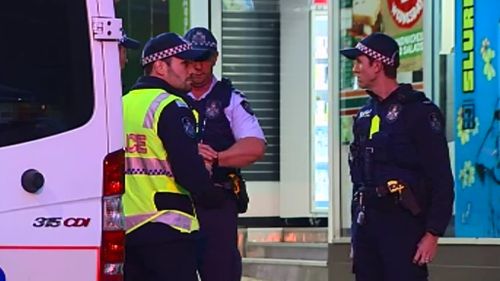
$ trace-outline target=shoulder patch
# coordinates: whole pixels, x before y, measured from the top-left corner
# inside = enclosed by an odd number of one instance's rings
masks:
[[[242,100],[241,103],[240,103],[244,110],[249,114],[253,116],[254,114],[255,116],[255,114],[248,101],[246,100]]]
[[[185,132],[187,136],[194,139],[196,136],[195,124],[191,117],[187,117],[189,116],[185,116],[181,118],[181,122]]]
[[[437,132],[441,132],[442,130],[442,124],[440,119],[437,113],[435,112],[431,112],[429,116],[429,123],[433,131]]]
[[[184,101],[180,100],[176,99],[178,100],[175,100],[175,102],[179,108],[180,107],[188,108],[188,106]]]

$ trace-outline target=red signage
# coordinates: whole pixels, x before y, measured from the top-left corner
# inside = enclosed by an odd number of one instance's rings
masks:
[[[399,27],[404,28],[410,28],[419,20],[423,13],[424,7],[424,0],[387,0],[388,2],[389,13],[390,13],[394,21]]]
[[[314,5],[327,5],[328,1],[329,0],[314,0]]]

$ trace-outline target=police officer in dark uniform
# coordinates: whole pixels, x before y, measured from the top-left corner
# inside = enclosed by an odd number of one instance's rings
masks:
[[[208,209],[196,203],[200,224],[200,258],[198,270],[202,281],[236,281],[241,279],[242,272],[241,257],[237,247],[237,221],[238,213],[246,212],[248,201],[245,184],[241,176],[240,168],[250,165],[264,155],[265,147],[265,141],[262,129],[244,94],[233,88],[230,81],[225,79],[219,81],[213,74],[213,68],[218,58],[217,41],[211,32],[205,28],[197,27],[188,31],[185,36],[195,49],[208,51],[211,55],[206,59],[194,62],[194,71],[191,77],[192,81],[192,89],[188,96],[187,100],[200,113],[199,146],[200,153],[208,163],[213,163],[212,178],[216,189],[224,190],[226,197],[224,204],[218,209]]]
[[[357,114],[353,127],[354,139],[350,148],[350,158],[351,178],[353,183],[352,224],[353,268],[357,281],[425,281],[428,275],[427,263],[431,262],[436,252],[438,237],[443,235],[451,217],[454,194],[453,188],[454,184],[451,170],[443,118],[438,107],[434,104],[421,92],[414,90],[410,84],[398,84],[396,80],[397,67],[399,66],[399,46],[393,38],[381,33],[373,33],[362,40],[353,48],[341,50],[341,54],[355,61],[353,71],[360,87],[365,89],[370,97],[369,101]]]
[[[137,50],[140,46],[140,42],[130,37],[128,37],[124,32],[123,35],[119,42],[119,53],[120,67],[122,72],[128,62],[127,53],[127,49]]]
[[[219,206],[223,202],[225,194],[213,187],[207,167],[198,152],[196,136],[196,117],[181,97],[190,90],[191,84],[189,76],[192,72],[192,60],[203,58],[208,53],[197,50],[192,50],[192,46],[179,35],[172,33],[163,33],[151,39],[146,43],[142,55],[142,65],[146,74],[137,80],[131,91],[123,97],[124,123],[126,139],[126,170],[125,174],[126,190],[123,199],[127,230],[125,251],[126,257],[124,272],[126,281],[167,281],[197,281],[196,266],[196,241],[194,235],[199,226],[192,200],[195,196],[199,205],[208,209]]]

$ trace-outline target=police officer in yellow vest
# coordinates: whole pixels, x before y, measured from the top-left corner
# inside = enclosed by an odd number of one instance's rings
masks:
[[[210,167],[205,165],[197,150],[195,114],[180,97],[191,89],[189,78],[192,68],[191,61],[204,58],[207,54],[199,50],[193,50],[191,45],[176,33],[163,33],[149,40],[144,47],[141,62],[146,76],[140,77],[130,92],[123,97],[124,125],[126,141],[126,190],[123,200],[127,231],[125,252],[126,258],[124,272],[126,281],[196,281],[196,257],[193,233],[200,228],[193,205],[193,196],[208,207],[217,207],[223,199],[223,194],[214,189],[209,177]]]

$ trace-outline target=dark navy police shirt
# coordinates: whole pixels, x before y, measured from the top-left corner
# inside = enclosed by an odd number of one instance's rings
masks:
[[[421,92],[415,91],[410,84],[402,84],[388,97],[381,102],[374,93],[368,92],[371,97],[368,103],[357,114],[353,128],[354,137],[353,146],[358,148],[351,163],[351,177],[354,184],[354,191],[362,185],[366,184],[367,177],[363,165],[364,156],[362,152],[364,147],[373,147],[371,174],[368,178],[373,186],[385,185],[388,180],[396,179],[407,183],[415,194],[426,217],[426,229],[432,233],[443,235],[451,217],[454,195],[454,183],[451,169],[443,117],[438,107],[433,103]],[[370,126],[372,118],[376,115],[380,117],[379,131],[370,137]]]

